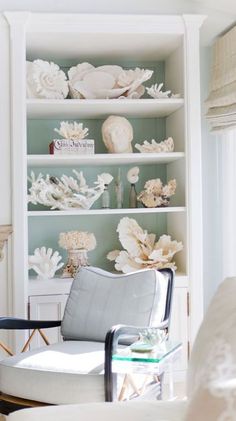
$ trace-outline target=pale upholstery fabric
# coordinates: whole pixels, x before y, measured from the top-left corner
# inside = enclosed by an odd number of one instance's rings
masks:
[[[220,286],[210,305],[198,334],[194,345],[188,372],[188,386],[189,404],[186,421],[236,421],[236,278],[227,278]]]
[[[136,402],[92,404],[71,405],[55,407],[45,407],[18,411],[9,415],[6,421],[123,421],[183,421],[186,408],[186,402],[150,402]]]
[[[165,309],[167,289],[168,285],[167,278],[162,274],[153,269],[139,271],[132,273],[119,275],[115,275],[97,268],[89,267],[80,269],[73,283],[68,301],[67,302],[62,323],[62,334],[65,339],[85,339],[99,341],[104,341],[107,331],[113,326],[119,324],[142,326],[157,325],[163,320]]]
[[[103,374],[104,356],[104,343],[91,342],[68,341],[52,345],[4,359],[1,363],[0,368],[0,390],[4,393],[27,399],[57,404],[64,404],[97,401],[105,401],[104,392],[104,378]]]

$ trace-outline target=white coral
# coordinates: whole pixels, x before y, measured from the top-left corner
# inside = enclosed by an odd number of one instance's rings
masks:
[[[52,62],[49,62],[39,59],[32,62],[27,62],[27,78],[26,82],[27,90],[27,97],[30,98],[62,99],[66,98],[68,91],[68,84],[65,73],[61,70],[60,70],[59,66]]]
[[[76,175],[77,179],[63,175],[59,178],[47,174],[45,178],[41,173],[36,177],[33,171],[28,179],[31,184],[28,196],[28,202],[34,204],[41,204],[49,207],[53,209],[67,210],[72,208],[76,209],[89,209],[93,204],[101,195],[104,191],[105,187],[113,177],[109,174],[104,173],[97,176],[97,181],[93,183],[96,186],[90,187],[87,184],[82,171],[78,172],[73,170],[74,174]]]
[[[54,131],[61,135],[64,139],[80,140],[83,139],[88,136],[89,131],[87,127],[83,129],[83,123],[78,123],[74,121],[73,123],[69,123],[68,121],[63,121],[61,122],[60,123],[60,129],[54,128]]]
[[[50,248],[46,249],[46,247],[42,247],[40,248],[36,248],[33,255],[28,256],[28,268],[33,270],[37,273],[39,278],[48,279],[52,278],[55,274],[56,271],[60,269],[63,265],[63,263],[59,263],[62,258],[59,254],[57,250],[53,254],[53,250]]]
[[[162,89],[164,84],[162,83],[158,84],[155,84],[150,87],[148,87],[146,88],[148,95],[155,99],[159,99],[176,98],[180,98],[180,94],[175,94],[171,93],[171,90],[163,91]]]
[[[96,246],[96,239],[93,233],[78,231],[71,231],[63,233],[65,232],[60,233],[59,238],[59,245],[63,248],[67,250],[84,250],[89,251],[93,250]]]
[[[149,208],[157,207],[162,206],[168,206],[169,202],[171,196],[175,194],[177,184],[175,179],[170,180],[165,186],[159,178],[157,179],[152,179],[147,181],[144,186],[144,190],[140,192],[137,198],[138,201],[142,202],[143,205]]]
[[[173,152],[174,150],[174,142],[172,137],[168,137],[170,138],[163,140],[165,141],[158,142],[157,143],[155,139],[153,139],[149,142],[146,140],[144,140],[143,144],[135,144],[136,149],[137,149],[142,153],[152,153],[169,152]]]
[[[125,273],[146,268],[157,268],[157,269],[169,267],[176,269],[175,262],[172,262],[173,255],[184,248],[182,242],[172,241],[170,235],[162,235],[156,243],[156,234],[149,234],[138,225],[137,221],[131,218],[125,217],[120,220],[117,230],[121,244],[125,250],[115,250],[108,253],[107,258],[111,261],[115,261],[115,269],[124,273]]]

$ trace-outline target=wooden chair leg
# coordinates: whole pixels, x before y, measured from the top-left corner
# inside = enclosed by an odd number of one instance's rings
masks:
[[[31,333],[29,337],[21,351],[21,352],[25,352],[27,348],[28,348],[33,337],[36,332],[36,329],[34,329]]]
[[[4,343],[0,341],[0,348],[2,348],[8,355],[12,356],[14,355],[10,348],[5,345]]]
[[[44,341],[46,345],[50,345],[50,341],[49,343],[48,339],[45,334],[41,329],[38,329],[38,331]]]

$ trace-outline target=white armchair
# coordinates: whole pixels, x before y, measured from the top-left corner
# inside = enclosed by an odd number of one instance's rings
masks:
[[[115,275],[97,268],[87,267],[79,271],[73,283],[66,307],[61,327],[63,342],[47,346],[6,358],[0,362],[0,413],[7,413],[22,407],[50,404],[54,405],[93,402],[116,401],[116,375],[111,371],[112,354],[116,349],[119,339],[126,340],[138,335],[143,329],[150,326],[167,330],[169,321],[173,283],[173,273],[171,269],[165,269],[158,271],[154,269],[143,270],[128,274]],[[15,327],[22,328],[40,327],[40,322],[11,320],[5,318],[0,321],[0,328]]]
[[[85,421],[121,421],[128,421],[132,420],[141,421],[236,421],[236,415],[236,297],[236,278],[227,278],[220,286],[210,305],[196,339],[191,356],[188,374],[188,400],[184,401],[163,402],[138,402],[74,405],[32,409],[19,411],[10,415],[7,421]]]

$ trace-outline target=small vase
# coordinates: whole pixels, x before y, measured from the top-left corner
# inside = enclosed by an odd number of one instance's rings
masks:
[[[102,207],[103,209],[110,208],[110,195],[108,190],[108,186],[109,185],[105,184],[105,188],[103,193],[102,196]]]
[[[129,197],[129,207],[132,208],[137,208],[137,195],[135,187],[135,184],[131,184],[130,192]]]
[[[87,250],[75,249],[70,249],[72,250],[68,250],[68,260],[62,274],[62,278],[74,277],[79,269],[83,266],[88,266]]]

